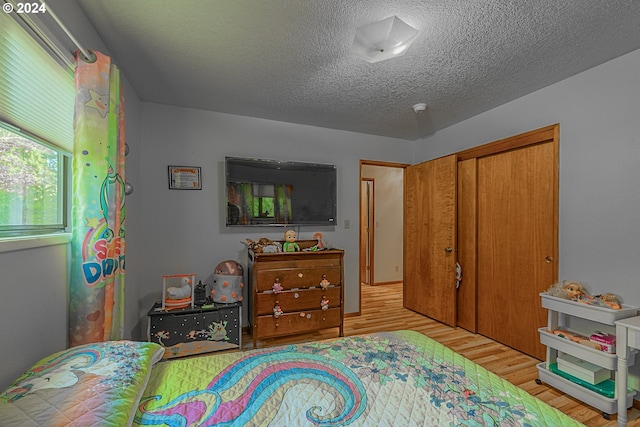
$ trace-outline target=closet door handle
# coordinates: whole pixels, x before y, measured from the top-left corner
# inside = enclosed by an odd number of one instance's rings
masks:
[[[447,253],[451,253],[453,251],[452,247],[447,247],[443,250]]]

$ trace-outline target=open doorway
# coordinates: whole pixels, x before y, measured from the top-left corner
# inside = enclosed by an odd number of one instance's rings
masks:
[[[403,277],[403,244],[404,168],[409,165],[393,163],[361,160],[360,167],[360,232],[359,271],[361,291],[361,311],[363,306],[362,287],[367,287],[387,285],[396,285],[402,283]]]

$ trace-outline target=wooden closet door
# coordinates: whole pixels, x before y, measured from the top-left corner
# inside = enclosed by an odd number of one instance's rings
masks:
[[[404,249],[403,279],[404,283],[404,306],[407,308],[452,326],[456,326],[456,306],[455,269],[456,255],[455,249],[456,235],[456,176],[457,162],[456,155],[452,155],[405,168],[405,176]]]
[[[544,346],[540,344],[537,328],[546,325],[546,312],[541,306],[539,293],[547,289],[557,278],[557,264],[555,259],[557,251],[557,187],[557,160],[555,156],[555,145],[550,141],[480,158],[477,163],[477,281],[478,329],[479,333],[542,360],[545,354]]]

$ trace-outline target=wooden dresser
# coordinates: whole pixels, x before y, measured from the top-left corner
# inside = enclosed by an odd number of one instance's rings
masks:
[[[344,250],[333,250],[286,253],[255,253],[249,250],[249,263],[250,303],[249,312],[254,348],[258,339],[303,333],[328,328],[339,327],[339,336],[344,336],[343,323],[344,312],[343,301],[343,266]],[[329,284],[324,290],[321,285],[324,275]],[[274,283],[279,283],[282,289],[280,292],[274,291]],[[276,305],[282,312],[274,313]]]

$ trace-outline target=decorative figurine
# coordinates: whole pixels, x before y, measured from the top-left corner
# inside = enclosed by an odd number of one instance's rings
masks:
[[[191,285],[192,279],[189,277],[182,277],[181,280],[181,287],[168,287],[167,289],[168,299],[182,299],[187,298],[191,296]]]
[[[273,314],[274,318],[276,318],[280,317],[283,313],[283,311],[279,305],[277,301],[276,300],[276,304],[273,309]]]
[[[321,309],[324,311],[328,310],[329,306],[329,299],[326,298],[326,296],[323,296],[321,302]]]
[[[197,306],[201,306],[206,304],[207,300],[207,285],[202,283],[203,282],[199,281],[194,290],[194,304]]]
[[[275,281],[272,286],[273,293],[277,294],[278,293],[282,292],[283,288],[280,282],[280,279],[276,277]]]
[[[326,249],[326,245],[324,241],[323,234],[319,232],[315,232],[312,238],[312,239],[317,241],[316,250],[322,250]]]
[[[296,242],[296,232],[293,230],[287,230],[284,235],[285,239],[285,241],[282,246],[283,246],[283,252],[295,252],[300,251],[300,247],[299,246]]]
[[[324,290],[326,290],[330,285],[330,283],[325,274],[322,275],[322,279],[320,282],[320,287]]]

